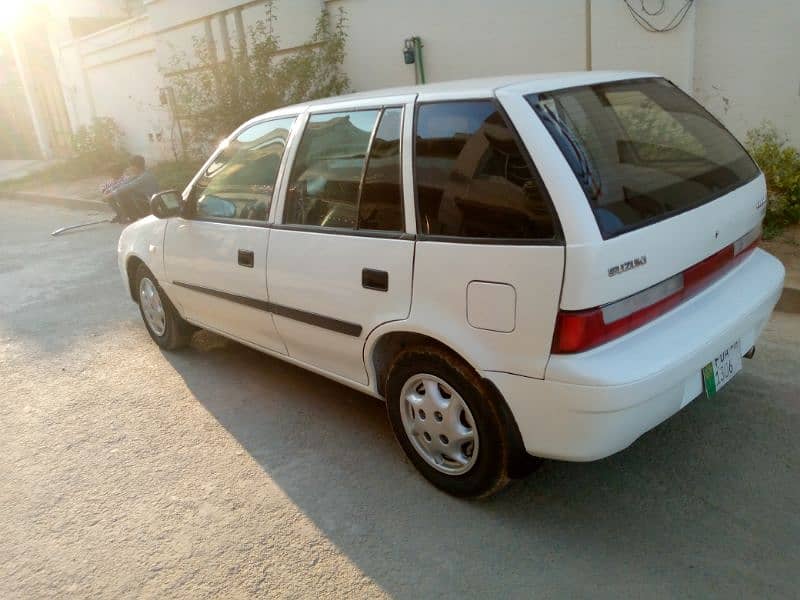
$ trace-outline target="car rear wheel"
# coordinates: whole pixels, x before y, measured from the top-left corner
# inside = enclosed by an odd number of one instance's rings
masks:
[[[413,464],[433,485],[454,496],[472,498],[489,496],[503,488],[508,483],[509,451],[508,437],[501,418],[491,398],[491,391],[471,368],[453,354],[434,346],[409,349],[400,354],[390,368],[386,384],[388,414],[397,440]]]
[[[166,350],[174,350],[187,346],[190,342],[194,327],[182,319],[148,268],[143,264],[138,267],[135,279],[135,292],[140,311],[147,330],[153,340],[162,348]]]

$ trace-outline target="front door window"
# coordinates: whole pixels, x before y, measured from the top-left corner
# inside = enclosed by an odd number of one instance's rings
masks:
[[[216,158],[195,185],[196,217],[204,219],[240,220],[246,222],[265,222],[269,213],[277,177],[289,133],[295,118],[290,117],[258,123],[240,133]]]

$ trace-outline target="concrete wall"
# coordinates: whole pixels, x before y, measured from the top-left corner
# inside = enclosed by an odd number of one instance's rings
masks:
[[[169,73],[175,69],[175,59],[192,62],[194,40],[206,40],[206,21],[210,22],[211,34],[219,59],[226,58],[225,31],[230,46],[237,46],[239,38],[234,11],[240,8],[246,37],[251,26],[265,18],[264,2],[260,0],[245,2],[238,0],[151,0],[145,3],[146,14],[125,21],[83,38],[52,44],[73,129],[88,124],[96,117],[109,117],[115,120],[125,134],[124,142],[129,151],[143,155],[150,161],[172,158],[180,152],[180,140],[177,127],[168,107],[162,105],[159,98],[159,89],[169,84]],[[276,31],[285,49],[302,45],[311,35],[322,5],[320,0],[281,0],[275,5]],[[54,40],[67,38],[65,19],[54,19],[50,34]]]
[[[168,110],[159,103],[158,91],[160,76],[154,58],[155,50],[148,51],[128,56],[123,60],[105,62],[88,68],[89,84],[95,96],[96,115],[113,118],[125,134],[124,143],[129,152],[144,155],[147,160],[155,161],[175,156],[179,150],[179,140],[173,128]]]
[[[665,75],[687,90],[692,90],[692,65],[694,50],[694,8],[690,9],[681,26],[668,34],[649,34],[634,21],[622,0],[594,0],[587,11],[587,0],[562,0],[558,2],[501,0],[491,2],[448,0],[433,2],[422,0],[329,0],[331,10],[346,9],[351,22],[348,55],[345,66],[357,90],[414,82],[414,69],[403,64],[401,52],[404,39],[415,34],[423,39],[427,80],[434,81],[492,75],[586,69],[590,61],[593,69],[625,69],[654,71]],[[652,19],[656,25],[664,25],[684,5],[684,0],[666,0],[663,14]],[[587,19],[591,25],[591,35],[587,35]]]
[[[762,119],[770,120],[782,131],[789,135],[794,144],[800,146],[800,4],[795,0],[770,0],[766,2],[752,2],[748,0],[705,0],[697,3],[697,43],[695,55],[694,96],[738,135],[743,135],[748,129],[759,125]]]
[[[800,52],[800,3],[795,0],[696,0],[677,29],[664,33],[651,33],[635,22],[623,0],[563,0],[557,1],[405,0],[328,0],[330,9],[346,8],[350,19],[350,36],[345,67],[356,90],[414,83],[414,68],[403,64],[401,52],[404,39],[416,34],[422,38],[427,79],[433,81],[500,74],[585,69],[590,61],[592,69],[623,69],[652,71],[666,76],[704,104],[739,136],[769,119],[800,147],[800,74],[797,69]],[[657,27],[665,27],[684,5],[685,0],[666,0],[662,14],[646,17]],[[654,0],[644,4],[652,11],[661,4]],[[639,1],[631,4],[641,11]],[[592,25],[587,36],[587,21]]]
[[[125,5],[124,0],[59,0],[56,2],[49,2],[48,9],[61,15],[67,15],[71,17],[114,18],[123,19],[126,15],[124,8]]]
[[[795,63],[800,55],[800,4],[793,0],[702,0],[695,2],[679,27],[668,33],[650,33],[635,22],[623,0],[365,0],[279,0],[276,4],[277,32],[285,49],[298,46],[308,40],[321,7],[326,5],[335,14],[341,7],[348,12],[349,36],[345,67],[355,91],[414,83],[414,67],[403,64],[403,40],[414,35],[422,38],[427,81],[519,73],[593,69],[633,69],[661,73],[697,97],[739,135],[769,118],[800,146],[800,81]],[[263,0],[150,0],[145,3],[145,15],[73,42],[58,44],[57,57],[70,116],[74,125],[90,122],[92,114],[112,117],[125,128],[130,149],[152,158],[172,157],[176,141],[171,116],[158,101],[158,88],[168,82],[175,55],[191,59],[193,38],[205,39],[207,18],[220,60],[225,57],[225,29],[232,46],[239,42],[234,12],[240,10],[246,28],[265,16]],[[656,26],[664,26],[681,9],[685,0],[666,0],[663,13],[649,18]],[[651,10],[660,3],[645,2]]]
[[[557,2],[521,2],[517,0],[470,1],[456,0],[335,0],[328,3],[332,12],[344,7],[348,14],[350,24],[348,50],[345,67],[356,90],[362,90],[414,83],[414,67],[404,64],[402,56],[403,41],[413,35],[422,38],[426,77],[428,82],[491,75],[584,69],[586,57],[584,0],[561,0]]]
[[[146,6],[150,20],[150,26],[155,36],[159,68],[163,73],[169,73],[173,68],[174,57],[183,56],[192,59],[194,39],[205,40],[205,21],[210,18],[211,30],[218,58],[225,59],[223,21],[232,50],[238,47],[238,35],[234,13],[240,8],[247,42],[249,42],[249,29],[259,21],[264,21],[266,13],[263,0],[248,1],[234,0],[201,0],[190,2],[183,0],[151,0]],[[277,0],[273,12],[276,17],[275,32],[280,39],[282,49],[303,45],[312,34],[315,21],[321,8],[321,0]]]
[[[651,71],[665,76],[686,91],[691,92],[695,34],[695,7],[690,7],[682,24],[670,32],[654,33],[647,31],[635,21],[623,0],[595,0],[591,5],[592,68],[597,70],[614,69]],[[666,0],[663,14],[647,18],[658,27],[665,27],[684,5],[686,0]],[[654,9],[661,4],[650,0],[644,4]],[[640,2],[631,2],[635,7],[640,8]]]
[[[124,144],[130,152],[143,155],[147,160],[156,161],[173,156],[173,147],[177,142],[173,137],[173,127],[167,111],[159,103],[158,90],[162,80],[156,60],[155,38],[151,30],[149,18],[145,15],[128,20],[85,37],[61,45],[58,49],[59,56],[57,63],[62,71],[62,85],[68,109],[74,128],[90,124],[95,117],[111,117],[125,133]]]

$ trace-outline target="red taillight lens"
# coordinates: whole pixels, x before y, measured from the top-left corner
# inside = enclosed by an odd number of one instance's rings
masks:
[[[617,338],[655,319],[695,295],[725,274],[747,254],[756,247],[760,238],[762,228],[758,227],[732,244],[682,272],[643,291],[604,306],[580,311],[559,311],[556,321],[552,352],[558,354],[582,352]]]

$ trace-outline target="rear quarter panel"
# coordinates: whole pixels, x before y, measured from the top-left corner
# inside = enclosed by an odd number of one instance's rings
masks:
[[[435,241],[419,241],[416,246],[412,304],[409,320],[402,324],[403,329],[429,335],[453,348],[478,370],[502,371],[539,378],[543,377],[549,356],[562,278],[564,253],[564,246],[503,245],[454,243]],[[467,293],[470,282],[487,282],[513,286],[515,301],[512,318],[514,325],[512,331],[494,331],[472,327],[467,312]],[[495,310],[508,310],[499,306]]]

